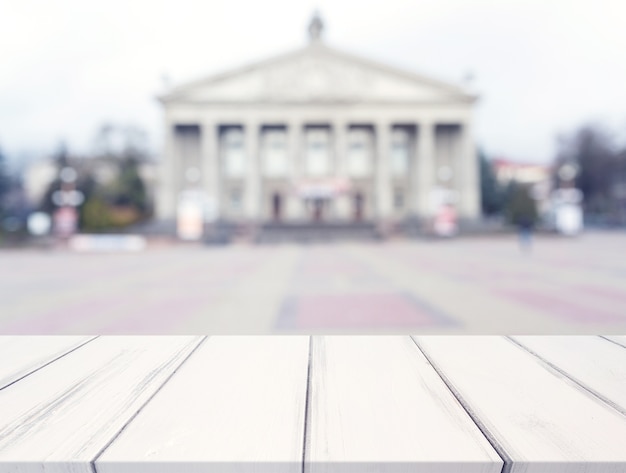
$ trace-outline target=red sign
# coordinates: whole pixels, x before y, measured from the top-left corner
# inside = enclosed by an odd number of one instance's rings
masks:
[[[455,234],[457,230],[457,217],[455,209],[449,205],[445,205],[440,208],[440,210],[435,218],[434,227],[436,233],[441,236],[451,236]]]
[[[187,198],[185,199],[181,199],[178,206],[177,230],[179,238],[186,240],[197,240],[201,239],[203,232],[203,209],[200,201]]]
[[[295,189],[298,196],[305,198],[330,198],[347,193],[351,190],[351,183],[348,179],[338,178],[329,178],[327,179],[320,179],[302,180],[295,183]]]
[[[61,207],[55,212],[53,217],[54,223],[54,232],[60,237],[68,237],[72,235],[76,232],[78,224],[78,211],[73,207]]]

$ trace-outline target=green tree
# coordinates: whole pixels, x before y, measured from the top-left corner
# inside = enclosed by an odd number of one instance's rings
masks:
[[[52,195],[57,191],[61,189],[61,181],[59,175],[62,168],[69,166],[69,153],[68,148],[65,142],[61,142],[52,156],[53,161],[56,168],[56,175],[52,182],[49,184],[38,206],[38,210],[51,214],[56,210],[56,206],[52,200]]]
[[[141,165],[148,157],[145,132],[138,128],[131,126],[118,126],[111,124],[106,124],[101,127],[96,136],[95,143],[95,158],[110,163],[114,163],[117,168],[117,175],[113,181],[99,190],[104,199],[110,207],[111,214],[114,222],[119,225],[131,223],[148,218],[151,214],[151,205],[146,186],[141,176],[140,169]]]
[[[92,194],[85,202],[81,210],[81,228],[86,231],[97,232],[105,231],[111,228],[113,225],[112,219],[110,215],[110,208],[106,201],[100,196],[96,194]]]
[[[504,191],[496,179],[491,162],[482,150],[479,150],[480,172],[481,206],[483,215],[495,215],[501,213],[503,209],[503,205]]]
[[[67,147],[62,143],[53,156],[58,172],[64,167],[69,166],[75,167],[78,172],[78,178],[74,187],[83,193],[85,200],[79,208],[79,226],[82,230],[97,232],[112,230],[143,220],[151,215],[151,205],[145,184],[140,173],[141,163],[148,158],[148,154],[144,132],[137,128],[105,124],[98,131],[95,138],[93,150],[89,158],[78,161],[70,159]],[[52,213],[56,209],[51,196],[62,187],[58,176],[49,186],[40,205],[40,210]],[[112,181],[97,181],[98,171],[103,169],[113,167],[115,176]]]
[[[532,224],[536,224],[538,220],[538,212],[536,202],[532,197],[530,186],[521,184],[515,181],[511,181],[507,193],[506,209],[505,212],[508,222],[517,225],[525,223]]]
[[[135,158],[131,157],[126,157],[120,163],[120,168],[118,177],[115,182],[113,187],[114,195],[114,204],[120,206],[128,206],[134,208],[142,216],[146,216],[148,209],[148,199],[145,185],[139,173],[139,164]]]

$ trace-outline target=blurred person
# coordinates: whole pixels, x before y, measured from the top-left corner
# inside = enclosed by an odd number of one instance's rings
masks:
[[[507,214],[510,222],[518,228],[519,242],[522,251],[529,252],[532,247],[534,228],[538,219],[538,213],[536,203],[531,194],[528,186],[516,184],[512,188],[507,204]]]
[[[530,252],[532,245],[534,226],[535,223],[530,216],[526,215],[522,215],[519,219],[517,223],[519,236],[519,241],[520,247],[523,251]]]

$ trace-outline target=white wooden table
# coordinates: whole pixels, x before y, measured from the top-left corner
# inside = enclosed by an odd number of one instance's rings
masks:
[[[563,472],[626,473],[626,337],[577,337],[362,336],[152,337],[148,336],[58,337],[27,337],[0,337],[0,472],[64,472],[115,473],[138,472],[298,472],[559,473]]]

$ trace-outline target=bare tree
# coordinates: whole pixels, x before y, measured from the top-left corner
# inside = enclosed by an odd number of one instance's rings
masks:
[[[616,178],[619,174],[621,158],[612,134],[602,126],[598,124],[588,124],[568,135],[560,137],[556,160],[554,180],[559,184],[558,169],[562,164],[569,163],[578,165],[579,171],[576,177],[575,184],[584,194],[583,207],[587,215],[600,215],[607,216],[611,214],[615,203],[614,191]]]

